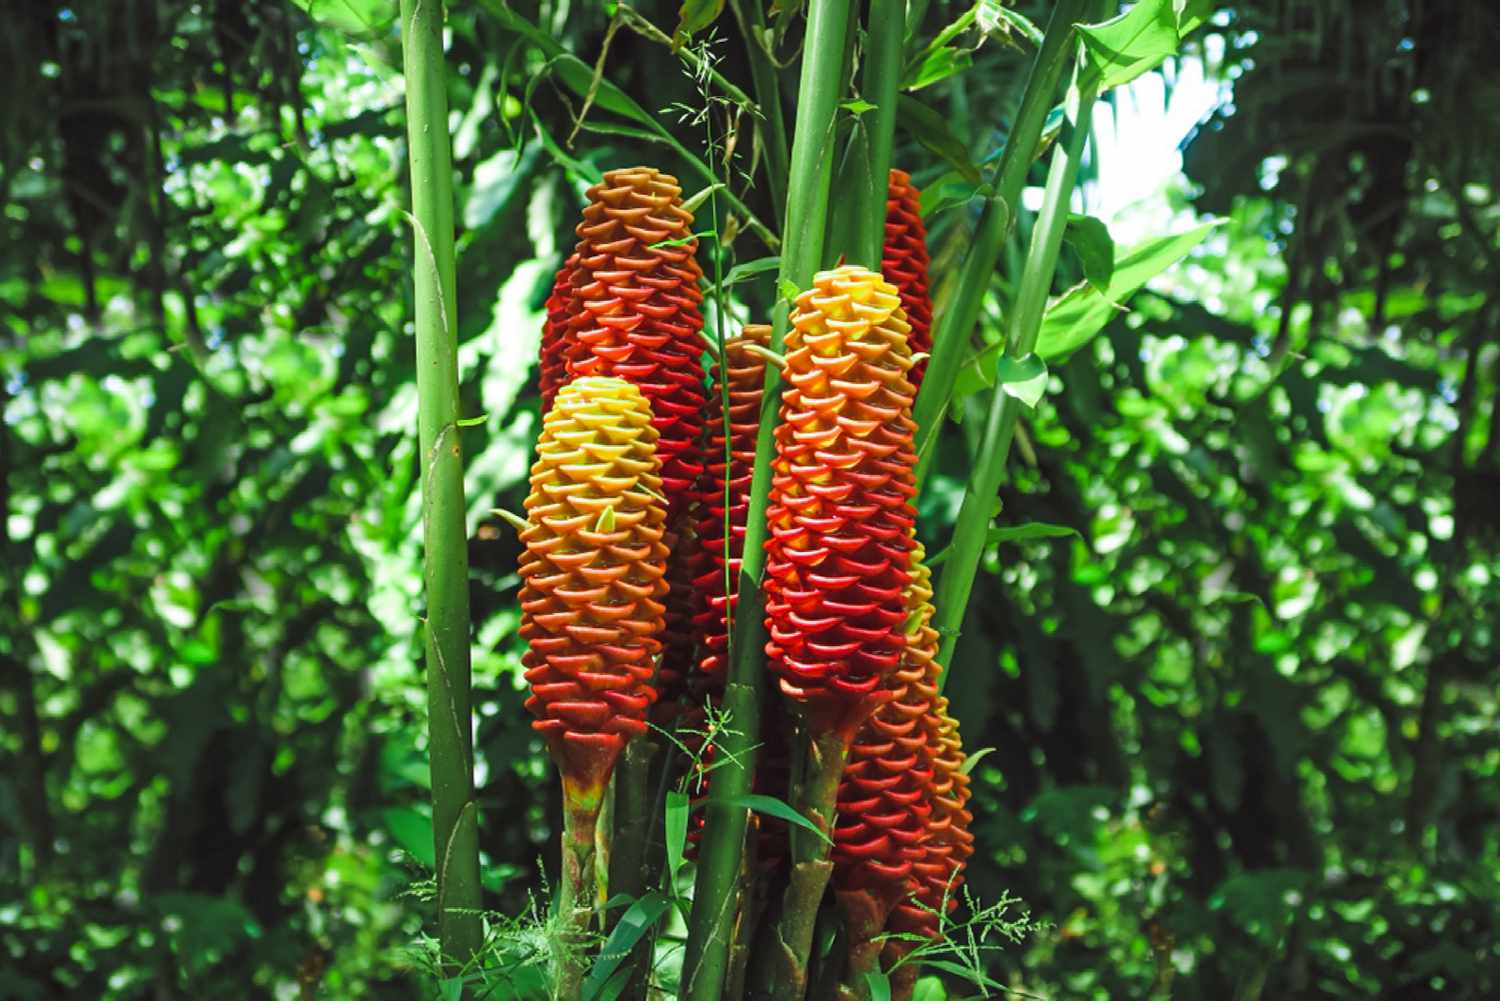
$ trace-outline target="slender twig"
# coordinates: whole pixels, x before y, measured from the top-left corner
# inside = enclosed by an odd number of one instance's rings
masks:
[[[737,105],[759,111],[756,102],[740,88],[725,77],[694,47],[687,45],[675,47],[676,55],[697,74],[704,74],[731,100]],[[661,30],[645,16],[631,6],[621,3],[617,8],[617,14],[624,26],[645,38],[669,47],[673,47],[673,39]]]
[[[1037,154],[1043,128],[1068,57],[1073,53],[1073,27],[1086,9],[1087,0],[1058,0],[1041,46],[1032,65],[1020,107],[1003,152],[994,186],[964,259],[958,286],[936,318],[932,356],[915,404],[917,473],[919,487],[931,463],[937,434],[949,404],[954,383],[1003,247],[1015,225],[1017,208],[1029,168]]]
[[[1033,231],[1006,337],[1006,354],[1015,361],[1029,357],[1035,349],[1060,250],[1083,150],[1089,135],[1092,111],[1098,91],[1098,75],[1074,73],[1074,85],[1070,89],[1071,135],[1054,150],[1039,217]],[[1006,459],[1023,403],[998,383],[993,392],[975,468],[967,485],[954,530],[950,558],[943,570],[934,596],[934,625],[943,637],[937,664],[949,665],[977,570],[985,546],[994,498],[1004,472]]]
[[[479,860],[472,768],[468,578],[468,564],[462,455],[457,421],[459,417],[452,172],[443,51],[441,4],[419,0],[401,0],[401,15],[414,237],[415,331],[424,546],[425,630],[430,752],[440,950],[451,974],[468,963],[481,947]]]

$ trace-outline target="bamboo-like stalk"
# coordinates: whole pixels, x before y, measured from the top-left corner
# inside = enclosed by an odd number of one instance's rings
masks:
[[[876,106],[861,116],[861,127],[856,129],[851,145],[858,183],[853,201],[854,213],[850,246],[845,249],[850,263],[858,264],[878,273],[881,269],[884,229],[899,85],[903,70],[903,47],[905,28],[905,0],[870,0],[866,23],[867,39],[861,72],[862,98]]]
[[[477,813],[473,790],[469,637],[468,566],[462,455],[459,431],[452,171],[442,36],[442,8],[437,3],[400,0],[414,233],[415,328],[424,547],[424,584],[427,606],[425,635],[439,940],[448,975],[454,974],[474,957],[482,944]]]
[[[1054,275],[1082,155],[1088,136],[1099,83],[1097,75],[1075,73],[1069,96],[1071,134],[1054,151],[1045,188],[1043,204],[1031,239],[1006,336],[1006,354],[1013,359],[1023,359],[1035,351],[1046,301]],[[973,474],[968,482],[954,529],[951,554],[936,587],[934,625],[943,637],[937,663],[949,666],[980,559],[984,550],[993,501],[1001,481],[1022,403],[997,384],[993,392]],[[939,681],[940,691],[948,672],[944,672]]]
[[[785,214],[789,166],[789,156],[780,88],[778,70],[767,53],[761,50],[759,39],[764,37],[766,25],[762,4],[756,0],[730,0],[730,4],[748,48],[753,87],[762,119],[761,127],[766,158],[766,174],[774,210],[779,218]]]
[[[623,896],[638,899],[658,881],[652,877],[656,870],[649,855],[651,827],[661,807],[655,795],[654,766],[660,748],[652,733],[630,742],[622,754],[614,775],[614,806],[616,819],[608,867],[609,896]],[[633,1001],[646,998],[655,938],[649,929],[636,944],[627,963],[633,970],[631,979],[620,995],[621,1001]],[[627,910],[623,907],[613,912],[611,928]]]
[[[1073,52],[1073,25],[1086,11],[1088,0],[1058,0],[1028,77],[1021,105],[1003,152],[994,186],[964,259],[957,287],[936,319],[932,355],[913,412],[917,426],[917,478],[919,489],[931,464],[939,430],[952,395],[952,389],[1001,253],[1015,225],[1020,196],[1067,60]]]
[[[587,952],[591,936],[597,886],[595,869],[596,833],[601,804],[599,798],[582,791],[570,790],[565,776],[563,803],[564,828],[561,849],[561,883],[559,891],[556,951],[551,1001],[578,1001],[588,965]]]
[[[760,688],[763,684],[764,602],[761,590],[771,461],[780,400],[780,374],[774,365],[767,368],[738,589],[738,598],[723,705],[730,715],[729,729],[716,745],[727,763],[715,771],[706,808],[706,821],[680,987],[682,1001],[720,1001],[734,933],[735,887],[744,847],[749,811],[733,802],[749,793],[759,729]],[[822,255],[831,175],[834,119],[840,95],[840,67],[851,14],[850,0],[811,0],[804,45],[776,302],[770,349],[779,355],[789,323],[790,297],[784,293],[788,284],[799,289],[810,284]]]

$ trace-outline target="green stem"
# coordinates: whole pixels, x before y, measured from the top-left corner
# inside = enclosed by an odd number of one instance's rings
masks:
[[[556,934],[551,1001],[578,1001],[588,965],[587,956],[591,942],[596,888],[595,865],[595,839],[599,815],[599,799],[573,795],[564,778],[563,809],[564,825],[562,847],[560,894],[556,914]]]
[[[773,208],[779,218],[785,213],[789,163],[789,156],[777,67],[756,39],[764,36],[766,24],[760,0],[751,0],[747,7],[743,0],[729,0],[747,46],[756,101],[762,119],[761,128],[766,159],[766,172]]]
[[[477,813],[473,791],[467,546],[462,454],[458,432],[459,394],[457,362],[452,171],[443,51],[441,5],[419,0],[403,0],[400,4],[415,247],[414,277],[416,358],[423,507],[424,576],[427,610],[425,636],[435,848],[437,863],[439,943],[450,977],[474,957],[482,942]]]
[[[934,625],[943,637],[937,664],[950,664],[980,559],[984,551],[993,502],[1003,476],[1007,455],[1023,404],[998,384],[992,395],[975,469],[968,483],[954,529],[951,554],[936,587]],[[1044,310],[1058,259],[1083,150],[1089,135],[1092,110],[1098,91],[1097,75],[1080,81],[1076,72],[1068,103],[1073,106],[1068,140],[1054,151],[1038,220],[1034,228],[1006,335],[1006,354],[1013,359],[1024,359],[1035,350]]]
[[[863,58],[861,85],[862,98],[876,106],[863,115],[851,141],[854,150],[858,184],[852,201],[855,213],[851,244],[848,248],[850,262],[880,273],[899,83],[902,73],[905,20],[905,0],[870,0],[867,21],[867,43]]]
[[[782,1001],[802,1001],[807,993],[809,964],[820,907],[834,867],[829,855],[838,788],[850,753],[843,736],[835,731],[810,735],[803,746],[802,780],[795,785],[792,805],[818,828],[821,836],[795,824],[790,830],[791,868],[776,927],[751,997]]]
[[[614,775],[614,807],[615,823],[608,867],[609,896],[625,895],[636,900],[657,883],[649,853],[654,801],[653,766],[660,748],[651,734],[635,738],[626,746]],[[619,996],[626,1001],[645,998],[650,977],[654,937],[649,929],[635,945],[627,962],[634,970],[630,982]],[[611,927],[627,909],[622,907],[615,911]]]
[[[1030,71],[1020,107],[999,164],[997,176],[962,267],[959,284],[935,323],[933,352],[913,411],[916,423],[917,479],[920,488],[933,457],[938,431],[951,398],[952,389],[1001,252],[1014,227],[1020,196],[1068,57],[1072,52],[1073,25],[1083,14],[1088,0],[1058,0],[1039,50]]]
[[[722,994],[734,929],[734,884],[739,875],[749,811],[733,802],[749,792],[759,734],[759,691],[763,682],[764,606],[761,588],[771,463],[780,398],[780,371],[768,365],[758,433],[724,703],[730,714],[729,728],[718,744],[729,763],[715,770],[706,807],[706,823],[684,961],[680,997],[685,1001],[718,1001]],[[839,72],[850,15],[850,0],[811,0],[804,46],[778,286],[809,287],[822,253],[831,176],[833,125],[840,94]],[[790,301],[778,291],[770,349],[780,354],[789,324]]]

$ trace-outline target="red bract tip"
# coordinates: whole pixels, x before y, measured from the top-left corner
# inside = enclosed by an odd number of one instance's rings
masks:
[[[924,225],[920,209],[920,191],[913,185],[909,174],[897,169],[890,170],[882,266],[884,277],[897,288],[907,320],[911,326],[910,345],[913,353],[929,353],[932,348],[931,331],[932,305],[929,287],[929,258]],[[927,365],[926,358],[914,364],[910,377],[913,387],[919,388]]]

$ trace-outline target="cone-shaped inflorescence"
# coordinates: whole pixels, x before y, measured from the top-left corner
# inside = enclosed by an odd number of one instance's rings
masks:
[[[786,341],[785,382],[768,514],[766,595],[769,663],[810,734],[837,733],[847,747],[862,723],[891,693],[885,679],[902,665],[913,520],[913,470],[909,331],[895,288],[863,267],[847,266],[817,274],[813,286],[798,297]]]
[[[925,687],[934,692],[929,711],[922,717],[920,730],[925,739],[925,757],[932,770],[924,796],[926,815],[922,857],[913,862],[908,885],[912,896],[898,904],[889,916],[886,928],[890,933],[936,938],[940,933],[940,914],[956,906],[956,893],[966,861],[972,853],[969,775],[963,773],[965,757],[956,720],[951,717],[947,699],[934,693],[941,669],[936,660],[940,637],[928,623],[932,617],[930,575],[923,566],[915,570],[912,594],[921,599],[920,623],[909,648],[914,659],[923,662],[926,675]],[[906,963],[892,973],[895,997],[909,997],[917,975],[917,963]],[[883,959],[890,969],[913,947],[913,942],[898,937],[885,942]]]
[[[669,588],[665,601],[666,610],[662,652],[655,681],[658,698],[651,715],[653,725],[669,731],[685,709],[684,700],[690,695],[688,682],[693,672],[697,643],[693,628],[696,599],[694,584],[705,561],[698,535],[696,520],[697,502],[687,507],[669,530],[664,540],[669,550],[667,579]],[[693,704],[702,705],[694,696]]]
[[[614,376],[636,384],[649,402],[659,437],[657,445],[670,526],[686,513],[702,470],[700,448],[705,399],[702,361],[701,270],[695,258],[698,243],[691,237],[693,216],[681,204],[681,189],[674,178],[646,166],[611,171],[588,190],[589,201],[577,230],[576,264],[567,287],[571,304],[559,308],[561,329],[552,350],[563,355],[569,376],[592,375]]]
[[[663,626],[667,549],[662,540],[665,515],[650,407],[636,386],[612,377],[581,377],[563,386],[545,417],[526,505],[528,526],[522,533],[521,635],[530,643],[523,662],[533,693],[526,703],[559,768],[569,795],[596,802],[625,743],[646,730],[647,711],[654,697],[651,681]]]
[[[929,258],[920,207],[920,193],[907,173],[894,168],[890,171],[882,264],[883,277],[896,286],[911,330],[909,340],[913,354],[930,352],[932,348],[931,334],[932,304],[929,289]],[[919,388],[927,365],[925,357],[914,364],[910,377],[913,386]]]
[[[886,681],[893,695],[858,732],[839,791],[833,851],[835,892],[845,915],[849,941],[849,984],[863,984],[865,975],[877,969],[881,948],[877,938],[893,909],[922,888],[921,874],[930,865],[926,846],[934,833],[931,823],[935,769],[929,731],[931,709],[938,695],[935,662],[939,636],[929,623],[932,617],[930,574],[919,542],[912,555],[912,578],[906,592],[908,641],[900,669]]]

